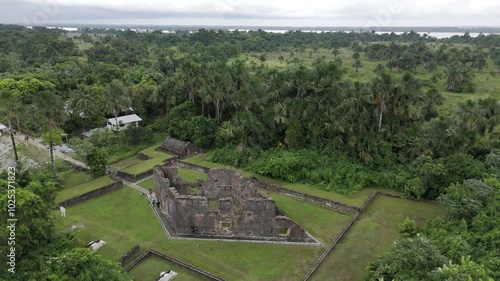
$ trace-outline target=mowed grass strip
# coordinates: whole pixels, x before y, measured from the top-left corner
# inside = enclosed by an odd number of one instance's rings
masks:
[[[206,174],[198,172],[183,168],[178,168],[179,175],[184,181],[189,182],[195,182],[199,179],[201,179],[204,181],[205,181],[209,178],[208,177]]]
[[[271,193],[272,198],[275,200],[277,206],[281,209],[297,223],[322,243],[326,245],[332,242],[350,220],[352,216],[350,215],[344,215],[325,208],[320,208],[314,205],[301,201],[296,200],[291,197],[275,193]]]
[[[393,243],[398,237],[398,225],[408,217],[414,219],[420,227],[433,218],[444,215],[444,210],[443,206],[436,204],[425,203],[399,199],[382,196],[378,196],[371,204],[368,208],[353,225],[314,274],[311,280],[325,280],[346,281],[363,280],[367,274],[367,266],[378,257],[390,249]]]
[[[186,159],[183,159],[182,161],[193,164],[209,168],[226,168],[230,166],[226,165],[217,163],[214,163],[210,161],[210,157],[208,153],[200,153],[198,154],[193,156]]]
[[[123,188],[116,190],[67,208],[66,213],[67,217],[61,220],[60,229],[66,229],[72,225],[78,226],[76,236],[79,242],[83,245],[91,241],[99,239],[106,241],[108,244],[98,250],[101,255],[113,261],[117,261],[120,257],[133,247],[139,245],[144,249],[152,245],[143,242],[155,237],[156,241],[161,241],[165,236],[156,218],[144,196],[140,193],[127,186],[123,186]]]
[[[92,176],[90,174],[80,171],[75,170],[62,178],[61,183],[64,189],[70,188],[87,182],[91,180],[92,180]]]
[[[281,280],[301,280],[306,273],[326,247],[316,246],[288,245],[235,242],[169,240],[164,233],[144,196],[131,188],[125,187],[67,208],[67,217],[62,219],[58,229],[67,229],[72,225],[78,225],[76,237],[82,245],[97,239],[105,240],[109,243],[97,251],[101,255],[113,261],[117,260],[127,251],[135,245],[140,245],[142,249],[152,248],[219,276],[227,280],[246,280],[250,281]],[[310,220],[305,228],[312,233],[322,232],[321,227],[314,225],[317,220],[306,217],[298,217],[293,219],[300,223]],[[278,203],[281,208],[289,212],[293,208],[295,199],[291,198],[285,198]],[[323,209],[311,204],[307,209],[306,214],[318,214],[323,217]],[[338,214],[327,211],[332,221],[345,219],[335,218]],[[304,208],[308,203],[296,201],[300,208]],[[329,238],[331,233],[326,233]]]
[[[146,160],[122,170],[122,171],[133,175],[137,175],[152,169],[155,165],[162,165],[164,159],[155,158],[147,160]]]
[[[291,190],[314,196],[353,206],[361,207],[371,194],[376,191],[387,193],[392,195],[401,196],[401,192],[395,190],[382,188],[364,188],[355,193],[354,195],[350,196],[341,195],[336,193],[322,190],[318,187],[312,185],[297,183],[290,183],[283,181],[263,176],[250,172],[242,170],[239,170],[244,177],[250,178],[254,177],[267,183],[279,185]],[[210,168],[235,168],[226,165],[210,162],[210,153],[202,153],[194,156],[188,159],[184,160],[186,162]]]
[[[194,182],[198,180],[199,179],[206,181],[207,179],[208,178],[206,174],[201,173],[189,170],[189,169],[182,168],[178,168],[179,174],[186,182]],[[138,183],[138,185],[148,190],[151,188],[153,190],[155,189],[154,180],[153,176],[152,177]]]
[[[175,277],[175,281],[187,281],[210,280],[205,277],[199,274],[193,272],[171,262],[165,260],[156,256],[152,256],[147,258],[142,262],[133,267],[128,273],[128,275],[137,281],[147,281],[156,280],[162,271],[172,270],[179,274]]]
[[[116,181],[106,176],[104,176],[87,182],[83,184],[77,185],[63,190],[57,193],[55,200],[56,203],[59,203],[63,201],[83,194],[103,187],[107,185],[111,184]]]
[[[150,189],[155,190],[154,178],[152,177],[138,183],[138,185],[148,190]]]
[[[115,163],[111,165],[119,170],[125,169],[134,165],[141,163],[143,160],[140,159],[135,156],[128,158]]]
[[[159,143],[145,149],[141,151],[142,153],[151,157],[156,158],[166,159],[174,157],[174,155],[161,151],[157,151],[156,149],[163,143]]]
[[[124,172],[134,175],[140,174],[147,171],[151,169],[156,165],[162,165],[166,159],[172,158],[173,155],[163,152],[154,150],[161,144],[156,144],[152,146],[141,151],[140,152],[152,158],[147,160],[141,160],[134,156],[123,160],[113,165]],[[132,165],[125,166],[130,163]]]

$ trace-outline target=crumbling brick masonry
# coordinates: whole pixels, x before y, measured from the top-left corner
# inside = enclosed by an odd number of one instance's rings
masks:
[[[160,202],[161,213],[166,216],[168,222],[179,236],[198,236],[203,237],[272,240],[302,242],[315,242],[312,238],[295,222],[278,209],[273,199],[259,189],[249,180],[243,177],[238,171],[230,169],[211,169],[208,174],[208,179],[205,184],[200,183],[196,186],[189,185],[180,179],[176,167],[155,166],[153,170],[157,197]]]

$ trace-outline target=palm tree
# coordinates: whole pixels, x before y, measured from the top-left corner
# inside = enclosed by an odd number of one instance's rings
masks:
[[[199,74],[201,67],[196,63],[192,61],[185,61],[181,68],[181,79],[178,80],[185,88],[188,94],[188,101],[194,102],[199,84],[201,78]]]
[[[500,122],[500,101],[490,97],[490,98],[483,99],[479,100],[479,104],[484,115],[485,121],[485,125],[483,130],[483,134],[485,134],[487,128],[490,135],[491,140],[494,138],[495,128]]]
[[[336,47],[332,50],[332,54],[334,55],[335,59],[340,53],[339,49]]]
[[[99,108],[99,97],[97,92],[92,88],[88,86],[79,85],[77,89],[72,92],[69,102],[69,105],[73,112],[83,119],[91,119],[95,117],[100,115]]]
[[[389,73],[385,72],[380,72],[374,79],[371,86],[371,99],[372,99],[371,103],[376,106],[375,115],[379,118],[378,125],[378,132],[380,133],[382,130],[383,115],[387,112],[387,105],[393,93],[394,89],[394,79]]]
[[[49,149],[50,153],[53,176],[56,176],[56,171],[53,150],[54,142],[54,138],[53,133],[59,126],[63,124],[65,120],[66,114],[64,107],[64,103],[60,97],[51,91],[41,91],[37,96],[33,105],[35,106],[34,110],[37,114],[38,120],[43,123],[41,125],[47,129],[49,134]]]
[[[150,99],[151,101],[160,105],[164,114],[168,114],[171,104],[175,104],[175,80],[170,78],[167,79],[155,87],[153,94]]]
[[[107,102],[108,112],[115,117],[115,122],[117,138],[117,145],[119,145],[120,137],[118,120],[117,118],[120,113],[131,106],[131,100],[128,94],[127,88],[125,86],[122,81],[114,79],[107,87]]]
[[[358,69],[362,67],[363,66],[360,60],[358,59],[357,58],[353,64],[354,69],[355,67],[356,73],[358,73]]]
[[[477,102],[472,100],[468,100],[466,101],[457,103],[455,110],[455,120],[457,127],[461,128],[466,131],[473,131],[484,124],[485,122],[483,115],[479,107]]]

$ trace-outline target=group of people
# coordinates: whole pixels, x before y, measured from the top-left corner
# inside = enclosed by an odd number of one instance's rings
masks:
[[[153,192],[151,188],[149,188],[149,197],[151,201],[151,203],[152,205],[157,207],[158,208],[160,207],[160,203],[159,200],[157,200],[156,194]]]

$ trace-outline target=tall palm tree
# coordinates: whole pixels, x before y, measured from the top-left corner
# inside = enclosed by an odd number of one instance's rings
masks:
[[[115,121],[117,140],[117,145],[119,145],[120,139],[120,134],[119,130],[120,126],[118,123],[118,115],[123,111],[131,106],[131,100],[128,94],[128,91],[122,81],[114,79],[111,83],[108,84],[107,89],[107,102],[108,112],[115,117]]]
[[[484,136],[486,133],[488,131],[492,140],[494,137],[494,130],[497,125],[500,124],[500,101],[494,98],[490,98],[482,99],[478,101],[479,110],[482,112],[484,122],[481,123],[480,130]]]
[[[455,112],[454,116],[457,127],[464,129],[462,130],[471,131],[476,130],[482,124],[484,124],[483,115],[477,102],[472,100],[468,100],[464,102],[460,102],[456,105]]]
[[[376,106],[375,114],[378,118],[378,132],[381,133],[382,129],[383,116],[388,111],[387,107],[388,103],[392,96],[394,89],[394,81],[393,76],[386,72],[381,72],[376,76],[372,82],[371,88],[372,100],[372,104]]]
[[[170,110],[170,105],[175,103],[175,80],[170,78],[166,78],[168,79],[156,86],[152,96],[151,96],[150,100],[160,105],[164,114],[168,114]]]
[[[356,73],[358,73],[358,69],[362,67],[363,65],[359,59],[356,59],[354,63],[353,62],[353,66],[355,69]]]
[[[192,61],[185,61],[181,68],[181,79],[178,80],[185,88],[188,95],[188,101],[194,102],[200,82],[200,77],[199,73],[201,68],[198,64]]]

